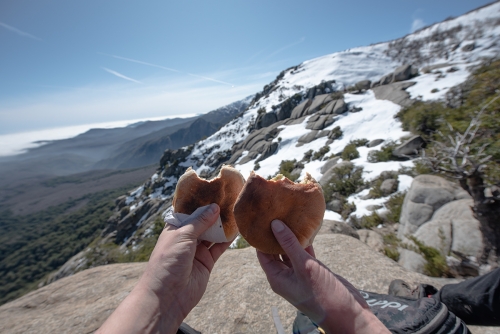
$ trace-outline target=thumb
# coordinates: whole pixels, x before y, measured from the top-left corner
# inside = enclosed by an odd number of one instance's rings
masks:
[[[219,215],[220,209],[217,204],[214,203],[209,205],[197,208],[190,216],[189,220],[185,226],[183,226],[188,232],[190,234],[196,239],[216,222]]]
[[[272,231],[278,242],[283,249],[290,260],[294,268],[302,268],[305,262],[310,256],[302,247],[294,233],[290,230],[288,226],[279,220],[272,220],[271,225]]]

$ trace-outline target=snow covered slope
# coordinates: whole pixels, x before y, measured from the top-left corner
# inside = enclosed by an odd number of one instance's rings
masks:
[[[277,147],[273,154],[262,160],[263,153],[248,160],[249,150],[241,149],[234,166],[241,171],[246,178],[255,167],[257,162],[260,167],[256,172],[263,177],[276,175],[281,161],[294,159],[300,161],[308,150],[317,151],[325,145],[330,149],[327,155],[340,153],[350,141],[358,139],[393,141],[400,142],[408,133],[402,130],[401,124],[393,117],[402,107],[390,101],[376,98],[373,89],[361,90],[351,94],[354,85],[364,79],[376,83],[384,76],[393,72],[402,65],[407,64],[418,70],[418,75],[409,80],[416,83],[406,90],[413,99],[430,100],[443,99],[450,88],[465,81],[470,73],[472,66],[477,65],[485,58],[497,57],[500,53],[500,1],[457,18],[433,25],[394,41],[359,47],[310,60],[284,71],[256,97],[249,107],[243,114],[226,125],[213,135],[195,145],[180,166],[194,168],[200,175],[212,175],[219,165],[215,162],[230,159],[236,145],[243,142],[256,127],[255,122],[261,113],[275,113],[284,108],[284,102],[295,96],[304,101],[310,96],[312,88],[324,83],[328,83],[327,93],[335,91],[345,92],[344,100],[350,111],[333,116],[333,123],[322,129],[327,132],[339,126],[344,135],[333,141],[321,136],[303,145],[297,145],[299,138],[312,130],[306,128],[313,114],[299,119],[301,123],[284,121],[277,127],[279,134],[267,144],[275,143],[273,147]],[[397,171],[403,166],[413,166],[411,161],[396,161],[372,163],[367,160],[369,151],[381,147],[358,147],[360,157],[351,161],[356,165],[364,167],[363,178],[372,181],[384,171]],[[169,198],[175,186],[176,177],[167,173],[165,168],[153,177],[160,186],[152,190],[150,197]],[[367,190],[347,198],[356,204],[358,217],[367,214],[366,206],[384,203],[388,198],[363,199]],[[323,159],[304,162],[301,177],[307,172],[317,179],[322,177],[321,167],[326,163]],[[411,183],[411,176],[399,175],[399,192],[407,189]],[[328,210],[324,217],[340,220],[340,215]],[[145,199],[131,199],[138,202]]]

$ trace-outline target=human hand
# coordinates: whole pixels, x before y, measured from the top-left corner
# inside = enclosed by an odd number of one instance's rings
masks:
[[[291,230],[280,221],[276,220],[271,224],[274,235],[287,255],[282,256],[265,254],[257,250],[257,256],[261,266],[265,273],[273,291],[284,298],[305,314],[328,333],[390,333],[373,314],[358,291],[345,279],[332,273],[327,267],[315,258],[313,247],[310,246],[304,250]]]
[[[169,225],[165,229],[161,234],[151,256],[146,269],[135,288],[100,329],[104,333],[125,333],[152,332],[175,333],[183,320],[200,300],[205,292],[208,282],[210,273],[218,259],[232,242],[213,244],[206,242],[198,243],[197,238],[216,222],[220,209],[215,203],[198,209],[190,216],[191,222],[179,228]]]

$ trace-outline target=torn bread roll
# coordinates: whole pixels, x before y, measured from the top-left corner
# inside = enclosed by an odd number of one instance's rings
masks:
[[[215,178],[209,181],[199,177],[193,169],[188,168],[184,174],[179,178],[173,198],[173,213],[191,214],[200,207],[215,203],[219,205],[220,209],[220,217],[222,225],[227,241],[233,240],[239,232],[234,217],[233,210],[235,202],[245,182],[244,178],[239,171],[232,167],[224,165],[221,169],[219,175]]]
[[[250,245],[264,253],[271,254],[285,254],[275,237],[271,229],[271,223],[274,219],[278,219],[285,223],[294,233],[304,248],[311,245],[322,224],[325,208],[325,202],[321,186],[307,173],[302,183],[295,183],[280,174],[271,180],[266,180],[252,172],[245,184],[235,204],[234,213],[240,233]]]

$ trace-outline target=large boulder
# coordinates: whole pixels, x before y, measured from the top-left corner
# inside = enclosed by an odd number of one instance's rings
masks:
[[[256,121],[256,129],[265,128],[277,122],[278,118],[276,112],[272,111],[274,112],[270,112],[259,115],[259,116]]]
[[[380,186],[380,190],[383,195],[386,196],[387,196],[397,191],[399,183],[400,182],[396,179],[385,179]]]
[[[0,333],[58,333],[62,332],[81,333],[91,333],[97,330],[101,325],[133,288],[145,269],[146,263],[128,263],[108,265],[90,269],[62,279],[30,293],[16,300],[0,306]],[[254,249],[250,248],[226,251],[217,262],[213,270],[205,293],[202,299],[184,321],[192,327],[204,333],[269,333],[275,331],[271,307],[277,307],[281,321],[287,333],[292,333],[292,324],[296,314],[296,309],[272,291],[257,260]],[[388,258],[374,251],[362,242],[346,235],[329,233],[317,235],[314,245],[317,258],[334,272],[350,281],[356,288],[379,293],[387,293],[390,282],[395,279],[401,279],[412,285],[420,283],[431,284],[439,288],[444,284],[455,281],[431,278],[420,274],[407,271]]]
[[[325,115],[319,117],[312,122],[309,122],[306,127],[306,129],[319,130],[321,130],[325,128],[334,123],[334,118],[330,115]]]
[[[258,162],[262,161],[266,159],[272,155],[277,151],[279,144],[276,142],[268,142],[263,149],[262,152],[261,156],[255,161]]]
[[[318,111],[323,104],[331,101],[331,95],[329,94],[323,94],[321,95],[317,95],[312,102],[307,112],[308,114],[312,114]]]
[[[340,157],[335,157],[331,159],[330,159],[322,166],[320,170],[322,174],[326,173],[329,169],[337,164],[340,159]]]
[[[379,145],[384,142],[384,139],[377,139],[370,141],[367,145],[367,147],[371,148]]]
[[[371,81],[369,80],[364,80],[357,82],[355,85],[356,89],[360,90],[358,91],[366,90],[370,89],[371,85]]]
[[[394,148],[392,154],[397,157],[401,157],[412,156],[418,154],[422,148],[425,148],[427,143],[426,142],[421,136],[417,135],[416,135],[405,141],[405,142],[398,146]]]
[[[298,139],[298,143],[302,143],[302,144],[311,142],[316,139],[318,132],[317,130],[314,130],[302,136]]]
[[[455,200],[471,198],[470,195],[457,185],[450,182],[440,177],[431,175],[420,175],[415,177],[403,203],[400,220],[400,226],[398,232],[398,237],[402,238],[407,234],[413,234],[422,225],[431,219],[435,211],[445,204]]]
[[[399,67],[393,72],[393,82],[405,81],[411,78],[412,68],[412,66],[410,65],[403,65]]]
[[[372,89],[377,99],[388,100],[402,106],[406,107],[411,105],[412,101],[408,92],[404,91],[409,87],[415,84],[415,82],[394,82],[396,83],[386,84],[377,87],[373,87]]]
[[[310,99],[306,99],[292,110],[291,115],[290,117],[294,119],[302,117],[302,116],[306,115],[308,109],[312,102],[312,100]]]

